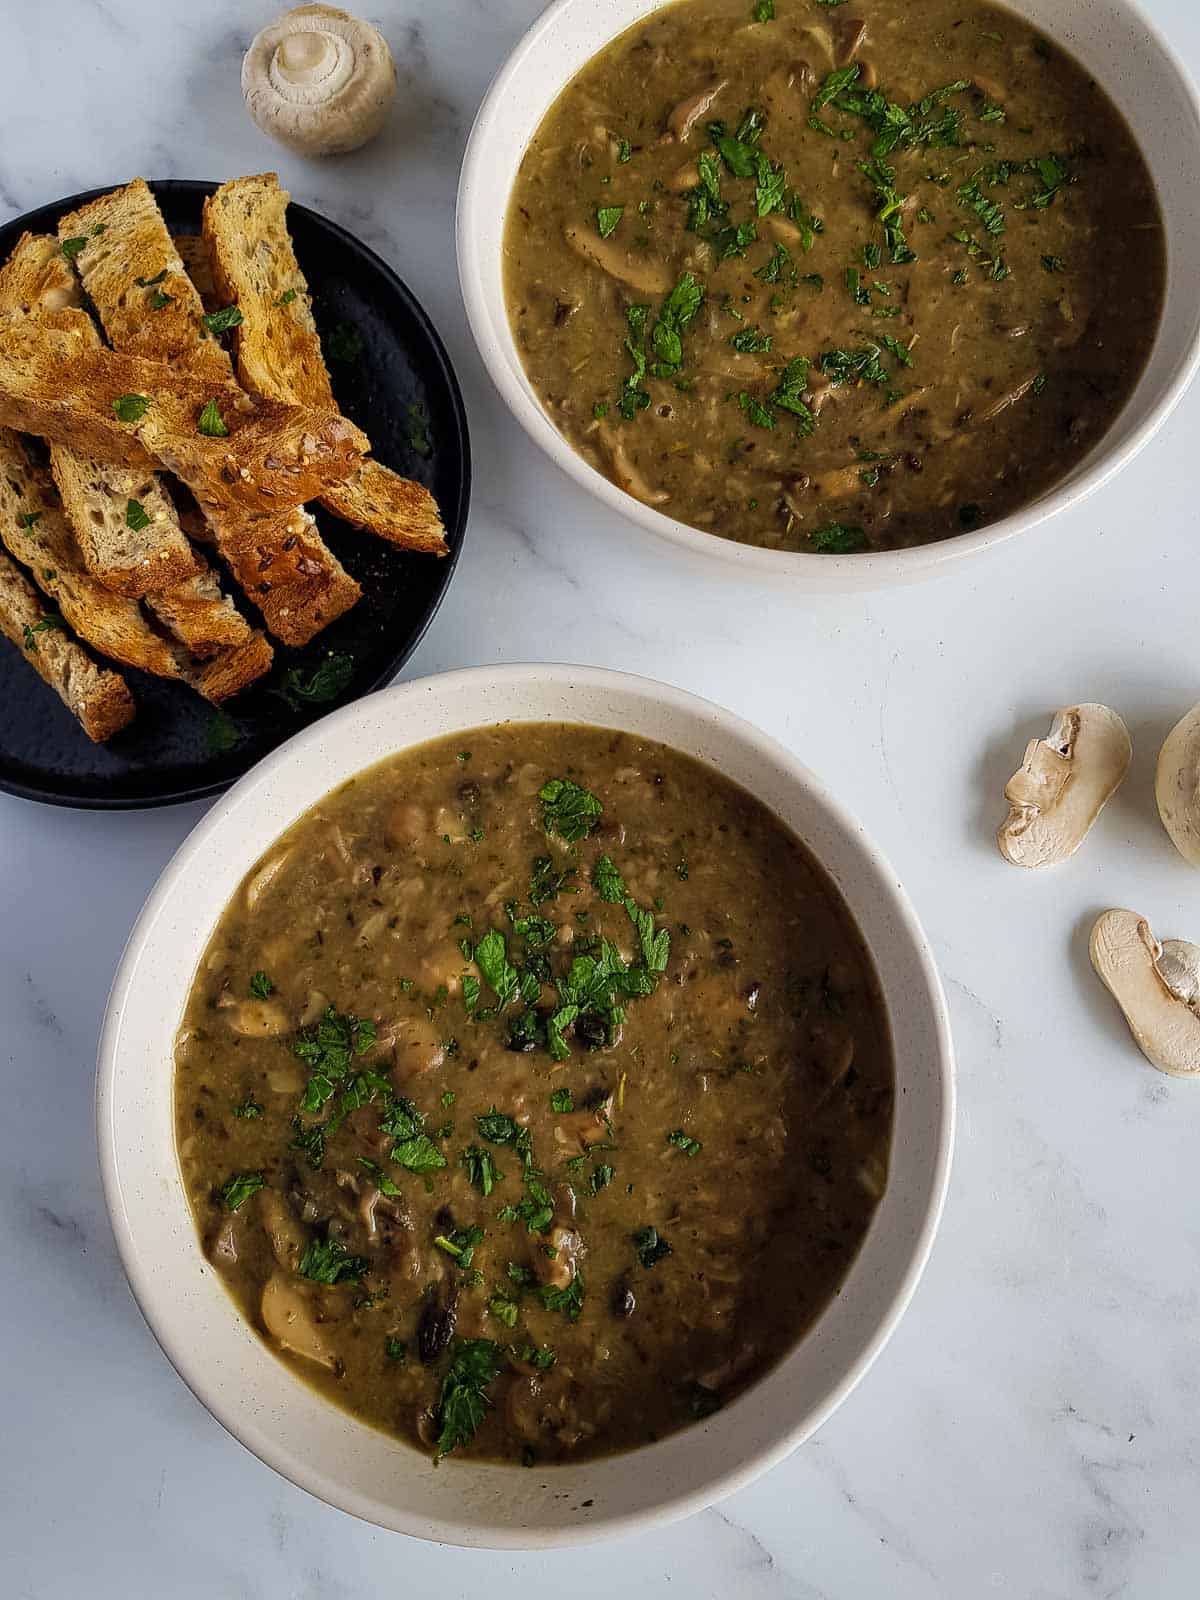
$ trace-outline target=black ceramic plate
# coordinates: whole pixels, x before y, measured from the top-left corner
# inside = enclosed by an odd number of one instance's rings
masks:
[[[361,601],[300,650],[278,644],[271,674],[217,711],[185,686],[122,667],[139,707],[133,723],[103,746],[93,746],[54,692],[38,678],[15,648],[0,636],[0,788],[27,798],[77,807],[128,808],[161,805],[213,795],[228,786],[266,753],[329,709],[376,688],[398,670],[415,648],[444,595],[460,552],[468,509],[470,470],[467,426],[459,386],[439,337],[409,289],[381,259],[340,227],[294,203],[287,214],[297,256],[313,295],[315,319],[326,346],[336,399],[346,415],[366,429],[379,461],[429,486],[443,515],[451,554],[441,559],[402,551],[365,532],[356,531],[314,506],[322,535],[363,589]],[[171,180],[151,185],[173,233],[199,232],[202,201],[215,184]],[[0,260],[6,259],[22,231],[55,232],[58,216],[106,190],[95,190],[50,204],[0,227]],[[307,700],[288,690],[313,687],[312,675],[332,654],[352,661],[350,676],[332,698]],[[245,612],[260,625],[258,613],[246,603]],[[224,587],[242,603],[231,580]]]

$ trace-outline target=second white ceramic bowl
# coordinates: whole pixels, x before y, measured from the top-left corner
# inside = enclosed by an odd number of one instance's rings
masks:
[[[454,1544],[536,1548],[583,1541],[676,1518],[729,1493],[781,1459],[822,1422],[870,1366],[901,1315],[924,1265],[940,1213],[950,1160],[953,1118],[952,1057],[944,1000],[930,953],[904,892],[861,828],[791,755],[749,725],[710,703],[647,680],[595,669],[539,665],[461,671],[405,684],[360,700],[313,725],[254,768],[205,816],[167,867],[133,929],[113,987],[101,1037],[98,1074],[98,1137],[106,1196],[121,1256],[137,1301],[167,1356],[210,1412],[263,1460],[314,1494],[356,1515],[403,1532]],[[839,887],[874,956],[892,1027],[898,1079],[889,1185],[844,1287],[813,1329],[781,1364],[712,1419],[631,1454],[542,1471],[449,1460],[437,1467],[416,1451],[360,1423],[299,1382],[250,1329],[202,1254],[179,1172],[173,1125],[173,1042],[196,969],[222,911],[244,876],[279,834],[320,798],[366,766],[428,740],[511,719],[580,721],[660,740],[714,766],[762,800],[805,841]]]
[[[592,495],[693,559],[731,563],[743,572],[784,579],[809,589],[848,590],[895,586],[935,575],[1038,525],[1101,487],[1139,452],[1165,420],[1200,365],[1200,284],[1193,265],[1200,257],[1200,100],[1180,59],[1135,0],[1010,0],[1010,7],[1074,53],[1108,91],[1132,127],[1156,181],[1167,234],[1168,276],[1164,314],[1148,366],[1115,424],[1061,483],[1030,505],[978,531],[899,552],[842,556],[781,552],[742,545],[693,528],[629,496],[577,454],[553,426],[525,375],[506,312],[502,266],[507,202],[527,145],[554,100],[589,59],[620,33],[660,5],[658,0],[556,0],[529,30],[497,74],[479,111],[464,158],[458,196],[457,241],[460,278],[468,318],[486,367],[507,405],[536,443]]]

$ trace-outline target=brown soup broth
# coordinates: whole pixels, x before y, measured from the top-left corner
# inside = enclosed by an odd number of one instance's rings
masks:
[[[1165,285],[1165,238],[1152,178],[1128,128],[1102,87],[1064,50],[1006,9],[977,0],[858,0],[829,9],[808,0],[775,0],[773,20],[754,21],[752,0],[681,0],[630,28],[589,62],[556,100],[524,154],[506,222],[504,269],[510,320],[527,374],[555,426],[585,459],[636,498],[700,529],[761,547],[838,553],[909,547],[981,527],[1039,498],[1078,464],[1110,427],[1145,365],[1160,317]]]
[[[315,805],[257,863],[226,910],[200,964],[177,1043],[176,1123],[182,1172],[205,1252],[248,1320],[298,1375],[361,1419],[416,1445],[511,1461],[575,1459],[640,1446],[710,1413],[781,1359],[836,1293],[861,1244],[886,1181],[894,1093],[890,1033],[870,959],[838,893],[799,841],[766,807],[712,769],[654,742],[582,725],[505,724],[431,743],[369,769]]]

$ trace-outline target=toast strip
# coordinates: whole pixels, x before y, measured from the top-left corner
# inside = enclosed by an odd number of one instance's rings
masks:
[[[302,645],[356,603],[361,594],[359,586],[324,543],[310,514],[300,506],[273,522],[221,517],[211,519],[219,552],[250,599],[261,609],[268,630],[288,645]]]
[[[178,525],[173,506],[156,479],[124,468],[97,464],[60,445],[54,451],[53,471],[87,569],[111,588],[135,598],[155,588],[185,580],[203,569]],[[0,314],[37,317],[83,305],[79,284],[55,238],[25,233],[0,271]],[[129,504],[135,499],[149,519],[143,527],[130,526]],[[100,345],[99,335],[93,331],[92,343]]]
[[[46,473],[31,461],[18,437],[0,428],[0,542],[28,569],[41,589],[57,603],[64,617],[81,638],[112,659],[158,676],[186,682],[210,699],[225,699],[269,669],[273,652],[258,633],[203,664],[193,663],[181,646],[161,637],[150,626],[137,603],[106,588],[85,569],[71,528]]]
[[[35,235],[27,232],[22,234],[8,259],[0,269],[0,313],[29,316],[82,308],[83,302],[79,283],[55,239],[49,235]]]
[[[159,362],[90,345],[91,323],[82,312],[62,311],[46,322],[15,318],[0,323],[0,424],[41,436],[92,458],[146,470],[161,462],[183,479],[204,509],[238,510],[268,518],[310,499],[355,470],[367,445],[366,437],[336,411],[317,412],[245,395],[233,382],[217,384]],[[216,437],[199,432],[200,417],[212,403],[226,432]]]
[[[127,353],[197,367],[216,380],[233,377],[228,355],[203,324],[204,309],[200,297],[173,242],[154,197],[143,179],[137,178],[127,185],[101,196],[60,219],[57,237],[71,250],[72,260],[113,347]]]
[[[99,744],[131,722],[136,710],[132,694],[120,674],[96,666],[84,649],[58,626],[49,627],[41,598],[16,565],[0,552],[0,631],[11,641],[78,720],[89,738]]]
[[[146,595],[144,605],[170,635],[181,642],[196,660],[206,660],[231,647],[246,644],[254,635],[251,625],[221,589],[217,574],[205,564],[201,572],[177,586]]]
[[[207,659],[226,647],[246,644],[253,634],[249,625],[220,589],[216,578],[185,538],[174,506],[157,476],[138,475],[128,468],[91,462],[62,445],[51,448],[52,470],[85,567],[106,586],[133,598],[150,595],[150,608],[164,627],[199,659]],[[55,238],[25,233],[0,271],[0,313],[35,316],[82,305],[80,286]],[[135,526],[144,515],[146,526]]]
[[[203,228],[219,298],[237,305],[243,319],[234,329],[239,378],[246,389],[269,398],[324,410],[334,406],[331,382],[313,316],[307,283],[296,258],[285,218],[289,196],[272,173],[227,182],[205,201]],[[370,459],[354,474],[321,493],[321,501],[339,517],[402,547],[442,555],[448,553],[437,503],[425,487]]]

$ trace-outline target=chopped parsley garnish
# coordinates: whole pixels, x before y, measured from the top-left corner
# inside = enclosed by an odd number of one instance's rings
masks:
[[[68,261],[73,261],[86,246],[88,242],[87,236],[73,236],[62,241],[60,248],[63,255]]]
[[[398,1364],[403,1363],[406,1359],[408,1347],[407,1342],[394,1336],[390,1336],[385,1339],[385,1354],[388,1361]]]
[[[253,998],[266,999],[274,990],[274,985],[271,979],[265,971],[258,970],[252,976],[249,982],[249,993]]]
[[[201,316],[202,325],[213,335],[219,334],[239,325],[243,322],[243,316],[239,308],[235,305],[231,305],[210,313]]]
[[[243,736],[238,726],[228,714],[221,710],[215,710],[208,719],[205,728],[205,748],[207,753],[214,756],[231,751],[241,743]]]
[[[1065,271],[1065,263],[1061,257],[1051,254],[1041,255],[1041,263],[1045,271],[1052,274],[1056,274]]]
[[[229,430],[221,415],[216,399],[210,399],[201,410],[197,424],[198,432],[205,437],[228,437]]]
[[[422,402],[412,402],[406,409],[408,442],[411,449],[422,458],[427,459],[432,455],[433,447],[428,412]]]
[[[487,1113],[476,1115],[476,1125],[481,1136],[490,1142],[498,1144],[516,1144],[522,1130],[512,1117],[500,1112],[493,1106]]]
[[[511,1347],[514,1359],[531,1366],[540,1371],[546,1371],[553,1367],[557,1360],[557,1353],[552,1347],[546,1346],[538,1347],[526,1342],[525,1345]]]
[[[276,303],[278,307],[286,306],[296,299],[298,291],[294,286],[283,292]]]
[[[980,185],[982,169],[957,187],[958,200],[976,216],[986,233],[993,235],[1003,232],[1005,228],[1005,218],[1002,206],[996,201],[989,198]]]
[[[254,1120],[260,1118],[263,1114],[263,1106],[251,1098],[231,1106],[232,1114],[238,1120]]]
[[[567,1087],[561,1087],[554,1090],[549,1097],[550,1109],[557,1114],[565,1114],[574,1111],[575,1107],[574,1098],[571,1090]]]
[[[54,630],[61,630],[65,627],[62,618],[53,614],[44,614],[37,623],[31,625],[26,623],[23,627],[23,644],[28,653],[37,653],[37,635]]]
[[[485,1198],[490,1196],[495,1185],[503,1176],[489,1151],[477,1145],[472,1145],[464,1150],[460,1159],[471,1183]]]
[[[303,1112],[319,1111],[334,1095],[337,1086],[346,1076],[354,1058],[366,1054],[376,1043],[377,1031],[374,1021],[358,1018],[352,1014],[341,1014],[331,1004],[314,1027],[303,1030],[292,1046],[293,1052],[309,1067],[310,1079],[299,1106]]]
[[[443,1380],[437,1414],[438,1436],[435,1455],[440,1459],[456,1448],[470,1443],[482,1423],[491,1404],[487,1389],[500,1373],[502,1361],[500,1348],[493,1340],[459,1340],[455,1345],[449,1368]]]
[[[173,297],[158,289],[153,289],[147,297],[148,308],[153,312],[161,311],[173,302]]]
[[[768,22],[775,19],[775,0],[756,0],[751,14],[754,21],[760,23]]]
[[[498,1288],[487,1301],[487,1309],[490,1315],[494,1316],[509,1329],[514,1328],[519,1316],[520,1309],[518,1300]]]
[[[41,511],[29,512],[20,514],[17,519],[18,526],[29,529],[33,527],[43,514]]]
[[[668,1144],[680,1150],[688,1157],[694,1157],[699,1154],[702,1148],[702,1142],[691,1137],[681,1128],[676,1128],[668,1133],[666,1137]]]
[[[121,395],[111,403],[113,410],[119,421],[130,423],[138,422],[144,417],[150,406],[150,399],[146,396],[134,393]]]
[[[147,278],[141,277],[135,278],[135,283],[137,287],[148,288],[153,287],[161,284],[165,279],[167,275],[167,268],[164,267],[159,273],[152,277]]]
[[[373,1160],[366,1157],[358,1156],[357,1163],[368,1173],[379,1192],[386,1197],[393,1198],[399,1197],[402,1192],[379,1164]]]
[[[235,1212],[250,1198],[265,1186],[265,1180],[261,1172],[244,1172],[230,1177],[220,1190],[222,1203],[227,1211]]]
[[[401,1141],[394,1146],[390,1153],[391,1159],[418,1176],[447,1167],[446,1158],[427,1135],[422,1133]]]
[[[558,1288],[548,1285],[541,1285],[537,1292],[545,1309],[563,1314],[571,1322],[578,1321],[585,1294],[585,1285],[582,1273],[578,1271],[567,1288]]]
[[[547,781],[538,793],[543,809],[543,823],[547,833],[555,834],[569,842],[576,842],[586,837],[593,831],[603,811],[601,803],[595,796],[569,779],[555,778]]]
[[[353,677],[355,660],[352,655],[342,652],[330,652],[309,673],[297,665],[288,669],[277,692],[296,709],[299,703],[314,704],[326,704],[343,692]]]
[[[369,1271],[369,1263],[365,1258],[351,1254],[340,1240],[328,1237],[311,1241],[301,1256],[297,1268],[300,1275],[312,1281],[327,1285],[334,1285],[343,1281],[358,1281]]]
[[[362,337],[356,329],[347,323],[339,323],[332,330],[324,342],[325,355],[338,362],[351,364],[357,361],[363,352],[364,344]]]
[[[595,220],[598,233],[602,239],[610,237],[615,231],[623,214],[624,206],[609,206],[596,208]]]
[[[484,1230],[476,1224],[468,1227],[453,1230],[449,1235],[438,1234],[434,1240],[435,1246],[451,1257],[464,1272],[471,1267],[476,1249],[485,1237]]]
[[[127,527],[134,531],[140,531],[149,526],[152,520],[142,504],[137,499],[131,498],[127,502],[125,520]]]
[[[764,333],[756,326],[740,330],[731,337],[730,342],[734,349],[741,353],[765,353],[771,350],[772,336]]]
[[[867,538],[863,528],[830,521],[812,532],[809,540],[819,552],[835,554],[846,554],[856,552],[866,548]]]
[[[495,1010],[502,1010],[518,997],[520,990],[520,975],[508,956],[506,935],[498,929],[491,929],[474,947],[473,958],[483,977],[492,989],[496,997]]]
[[[610,1164],[597,1164],[593,1169],[590,1179],[590,1191],[593,1196],[597,1195],[613,1181],[614,1169]]]
[[[639,1261],[644,1268],[651,1268],[664,1258],[672,1253],[672,1248],[653,1225],[646,1225],[636,1231],[632,1236],[633,1241]]]

